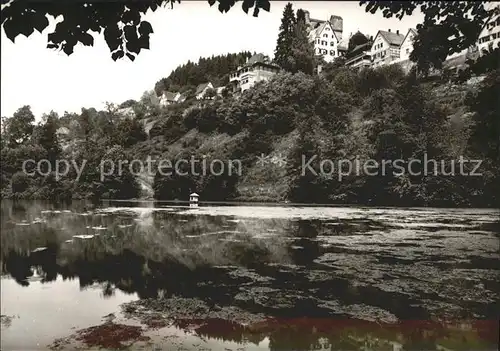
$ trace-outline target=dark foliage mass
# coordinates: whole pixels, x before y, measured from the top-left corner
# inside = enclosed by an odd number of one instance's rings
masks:
[[[142,16],[148,11],[155,11],[159,8],[168,6],[173,7],[175,3],[180,3],[180,0],[124,1],[73,2],[69,4],[63,1],[29,1],[13,0],[4,5],[8,1],[2,1],[2,24],[8,38],[13,41],[17,36],[22,34],[28,37],[36,30],[41,33],[49,26],[49,18],[63,17],[53,32],[48,34],[48,48],[62,50],[68,55],[72,54],[76,44],[80,43],[86,46],[94,46],[94,35],[102,33],[110,50],[112,59],[116,60],[127,56],[132,62],[142,49],[149,49],[150,43],[149,39],[154,30],[150,23],[142,20]],[[270,2],[266,0],[241,0],[242,8],[246,13],[253,7],[253,16],[258,16],[260,10],[270,11]],[[228,11],[239,1],[231,0],[207,0],[210,6],[217,4],[218,10],[224,13]]]
[[[497,206],[499,202],[500,127],[498,62],[486,55],[469,64],[469,68],[457,73],[443,69],[432,81],[412,71],[407,75],[398,65],[357,71],[345,67],[342,59],[324,65],[320,75],[315,74],[316,60],[304,26],[304,13],[300,10],[295,13],[291,5],[285,8],[274,59],[285,69],[266,82],[260,82],[241,94],[227,89],[222,95],[213,90],[203,100],[192,98],[197,85],[209,81],[217,87],[226,84],[230,74],[250,56],[249,52],[204,58],[178,67],[167,77],[156,82],[155,91],[145,92],[139,100],[127,100],[116,107],[112,105],[101,111],[91,108],[59,116],[51,111],[37,125],[29,106],[20,107],[12,116],[2,118],[1,180],[3,197],[24,198],[134,198],[145,195],[157,198],[186,200],[190,192],[196,191],[206,200],[247,199],[413,206]],[[419,37],[429,43],[440,40],[435,51],[421,50],[417,43],[414,58],[420,68],[439,67],[440,55],[458,51],[471,43],[479,24],[489,14],[478,4],[455,5],[460,9],[478,12],[475,20],[464,16],[452,21],[457,12],[446,3],[396,2],[369,3],[366,10],[373,12],[382,10],[385,16],[405,16],[418,7],[425,13],[425,22],[419,29]],[[180,173],[166,171],[134,176],[126,166],[124,172],[103,176],[99,173],[101,160],[144,160],[149,157],[171,161],[197,159],[210,163],[215,160],[225,160],[219,175],[204,171],[201,163]],[[372,160],[379,163],[400,158],[403,162],[399,167],[388,165],[384,174],[354,173],[338,160]],[[449,15],[439,26],[448,26],[448,35],[458,29],[467,37],[458,41],[428,37],[438,12]],[[259,171],[255,165],[256,156],[279,153],[287,155],[286,167]],[[57,178],[53,170],[58,159],[86,164],[84,172],[78,174],[73,167],[63,178]],[[187,97],[185,101],[160,107],[158,96],[165,90],[182,93]],[[47,160],[42,174],[31,175],[21,172],[23,160]],[[459,170],[472,171],[474,164],[459,164],[460,157],[483,160],[479,177],[464,176]],[[410,166],[409,160],[426,158],[441,161],[430,166],[426,175],[411,175],[422,169],[423,164]],[[75,28],[70,27],[68,36],[58,42],[51,33],[48,39],[71,48]],[[266,9],[265,1],[244,1],[243,5]],[[368,39],[360,33],[350,44],[351,50]],[[125,9],[158,6],[167,2],[136,4]],[[229,160],[241,161],[241,172],[230,167]],[[16,13],[7,11],[3,26],[13,26],[9,19]],[[59,7],[41,3],[39,9],[54,11]],[[124,4],[109,6],[109,16]],[[304,175],[302,164],[310,158],[309,169]],[[468,78],[484,78],[479,84],[471,84]],[[226,1],[219,1],[220,9],[227,12]],[[70,6],[88,14],[88,7]],[[145,185],[150,187],[148,194],[140,194]],[[36,11],[22,16],[34,19]],[[9,6],[20,6],[17,0]],[[347,175],[338,177],[340,170]],[[326,165],[321,160],[333,161]]]
[[[249,57],[253,54],[249,52],[243,52],[236,54],[232,54],[213,56],[209,58],[200,58],[197,63],[189,61],[185,64],[178,66],[168,77],[160,79],[155,85],[155,93],[160,96],[163,91],[180,92],[188,95],[192,95],[199,84],[210,82],[215,86],[225,86],[229,81],[229,75],[236,70],[238,66],[243,65]]]

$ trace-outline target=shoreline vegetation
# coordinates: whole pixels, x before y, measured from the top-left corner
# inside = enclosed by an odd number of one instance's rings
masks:
[[[2,117],[1,160],[1,199],[47,199],[58,201],[69,199],[112,199],[153,198],[157,200],[187,200],[191,192],[196,192],[202,201],[288,202],[319,204],[425,207],[500,207],[500,126],[499,118],[500,72],[497,59],[500,48],[495,48],[476,59],[468,58],[463,67],[452,69],[443,63],[448,54],[461,51],[451,42],[441,43],[444,53],[420,56],[432,50],[422,46],[423,40],[432,42],[432,37],[418,38],[411,56],[416,66],[409,70],[397,64],[357,70],[346,66],[344,56],[327,63],[315,53],[313,44],[308,38],[304,10],[298,9],[297,16],[289,3],[284,11],[273,62],[283,69],[268,80],[258,82],[247,90],[230,89],[230,76],[253,55],[248,51],[204,58],[181,65],[156,83],[153,90],[145,92],[139,100],[127,100],[118,105],[109,102],[104,110],[83,107],[81,113],[65,113],[61,116],[51,110],[37,125],[29,105],[22,106],[10,117]],[[119,174],[103,174],[101,161],[117,164],[122,160],[145,162],[147,158],[174,161],[192,159],[222,162],[222,174],[200,174],[202,165],[181,167],[171,174],[136,172],[126,168]],[[323,171],[323,160],[374,161],[384,169],[384,160],[403,161],[402,168],[391,163],[384,174],[345,174],[342,167],[329,174]],[[85,166],[81,173],[71,167],[62,179],[53,171],[60,160]],[[30,171],[43,159],[44,165],[32,177],[22,170],[25,160],[32,160]],[[349,50],[369,39],[361,33],[351,36]],[[484,8],[472,21],[478,27],[490,14]],[[239,160],[243,172],[231,173],[230,160]],[[264,166],[255,161],[263,155],[272,161]],[[443,12],[452,13],[457,9],[443,3]],[[469,176],[478,171],[473,161],[480,160],[480,176]],[[170,95],[183,96],[182,102],[168,100]],[[472,34],[464,38],[472,44],[477,38]],[[438,161],[428,168],[425,158]],[[304,159],[311,160],[304,174]],[[431,19],[435,9],[426,9]],[[409,163],[420,159],[419,166]]]
[[[178,105],[165,106],[152,105],[147,108],[155,111],[140,117],[123,117],[118,110],[99,111],[83,108],[81,114],[67,114],[61,117],[52,111],[36,126],[29,106],[22,107],[10,118],[2,122],[2,199],[51,199],[59,201],[69,199],[111,199],[188,200],[190,192],[197,191],[202,201],[223,201],[277,203],[317,203],[345,205],[460,207],[499,207],[498,176],[499,172],[496,98],[500,84],[498,70],[464,82],[453,83],[441,80],[418,82],[396,66],[355,72],[343,67],[331,67],[333,77],[282,73],[265,83],[261,83],[238,97],[218,98],[206,101],[194,99]],[[339,181],[334,177],[301,173],[301,157],[320,155],[318,159],[351,159],[360,155],[363,160],[404,159],[421,158],[424,153],[437,160],[457,160],[461,155],[482,160],[481,177],[470,177],[458,174],[454,176],[393,176],[350,175]],[[190,176],[135,176],[127,169],[120,175],[111,174],[100,180],[99,167],[101,160],[145,159],[149,156],[174,160],[207,156],[212,159],[227,160],[241,160],[244,170],[240,176],[233,174]],[[74,169],[57,181],[55,174],[28,176],[20,171],[25,159],[54,161],[58,159],[87,160],[87,165],[77,183]],[[264,153],[273,157],[284,154],[288,161],[285,167],[274,164],[259,168],[255,163],[256,157]],[[310,164],[320,174],[319,160]],[[305,100],[300,106],[291,103],[300,97]],[[153,125],[147,134],[144,129],[145,124]],[[57,133],[63,127],[67,134]]]

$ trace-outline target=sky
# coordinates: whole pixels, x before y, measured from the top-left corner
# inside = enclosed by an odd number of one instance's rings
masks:
[[[196,61],[201,57],[244,51],[260,52],[273,56],[285,1],[272,1],[270,12],[260,11],[258,18],[252,17],[252,9],[247,15],[238,3],[227,13],[221,14],[216,6],[210,7],[207,1],[183,1],[179,4],[147,13],[142,19],[151,22],[154,32],[150,37],[150,50],[143,50],[133,62],[127,59],[113,61],[106,43],[101,35],[94,33],[94,47],[88,47],[78,44],[71,56],[46,48],[48,34],[54,29],[55,21],[41,34],[35,31],[29,38],[18,36],[13,43],[7,38],[3,29],[1,35],[1,116],[10,116],[23,105],[30,105],[37,119],[52,110],[62,115],[65,111],[78,112],[84,107],[104,108],[106,102],[120,103],[128,99],[139,99],[144,91],[152,90],[156,82],[163,77],[167,77],[173,69],[189,60]],[[381,13],[367,14],[357,1],[292,1],[294,10],[301,8],[309,11],[311,18],[326,20],[333,14],[343,17],[344,37],[358,30],[365,34],[375,36],[378,29],[404,32],[423,21],[423,16],[419,11],[400,20],[395,18],[387,19]]]

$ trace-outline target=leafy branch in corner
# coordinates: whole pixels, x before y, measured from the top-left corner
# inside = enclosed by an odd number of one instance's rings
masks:
[[[70,2],[62,1],[30,2],[19,0],[2,0],[1,17],[6,36],[14,42],[16,37],[21,34],[27,37],[33,34],[35,30],[41,33],[49,26],[49,18],[63,17],[56,25],[55,30],[47,35],[48,41],[47,48],[61,50],[68,55],[72,54],[75,46],[79,43],[88,46],[94,46],[94,35],[102,33],[110,50],[112,59],[116,60],[126,56],[133,62],[142,49],[150,49],[150,34],[154,33],[150,22],[141,20],[148,10],[155,11],[161,7],[169,6],[173,9],[175,3],[181,3],[181,0],[126,1],[104,2]],[[270,0],[242,0],[242,9],[248,14],[249,9],[253,7],[253,16],[257,17],[260,10],[270,11]],[[208,0],[209,5],[212,6],[218,3],[218,10],[222,13],[228,12],[239,0]]]

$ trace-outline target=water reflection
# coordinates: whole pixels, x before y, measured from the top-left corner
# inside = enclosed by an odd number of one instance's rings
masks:
[[[234,306],[253,313],[261,313],[276,318],[257,330],[223,320],[199,321],[196,331],[201,336],[258,344],[267,338],[270,350],[311,349],[358,349],[363,345],[373,349],[435,349],[438,343],[454,348],[459,334],[463,341],[489,340],[490,344],[478,343],[477,348],[492,344],[491,325],[474,325],[475,332],[459,333],[449,326],[443,329],[442,324],[404,324],[404,320],[469,319],[495,320],[499,314],[498,302],[499,272],[497,266],[498,244],[498,212],[474,211],[466,214],[440,211],[419,213],[411,220],[400,212],[388,210],[360,211],[350,216],[330,216],[328,220],[309,218],[258,218],[255,208],[248,208],[248,216],[211,215],[205,210],[194,216],[181,208],[165,208],[154,212],[152,205],[117,211],[103,211],[81,202],[53,207],[41,203],[3,202],[1,210],[1,273],[9,276],[26,290],[35,279],[45,285],[59,278],[66,280],[78,279],[81,289],[100,283],[103,297],[112,299],[116,290],[137,295],[142,299],[177,297],[200,299],[210,306]],[[194,321],[176,320],[180,328]],[[358,324],[351,325],[345,320],[356,320]],[[332,325],[332,320],[341,320],[340,324]]]

